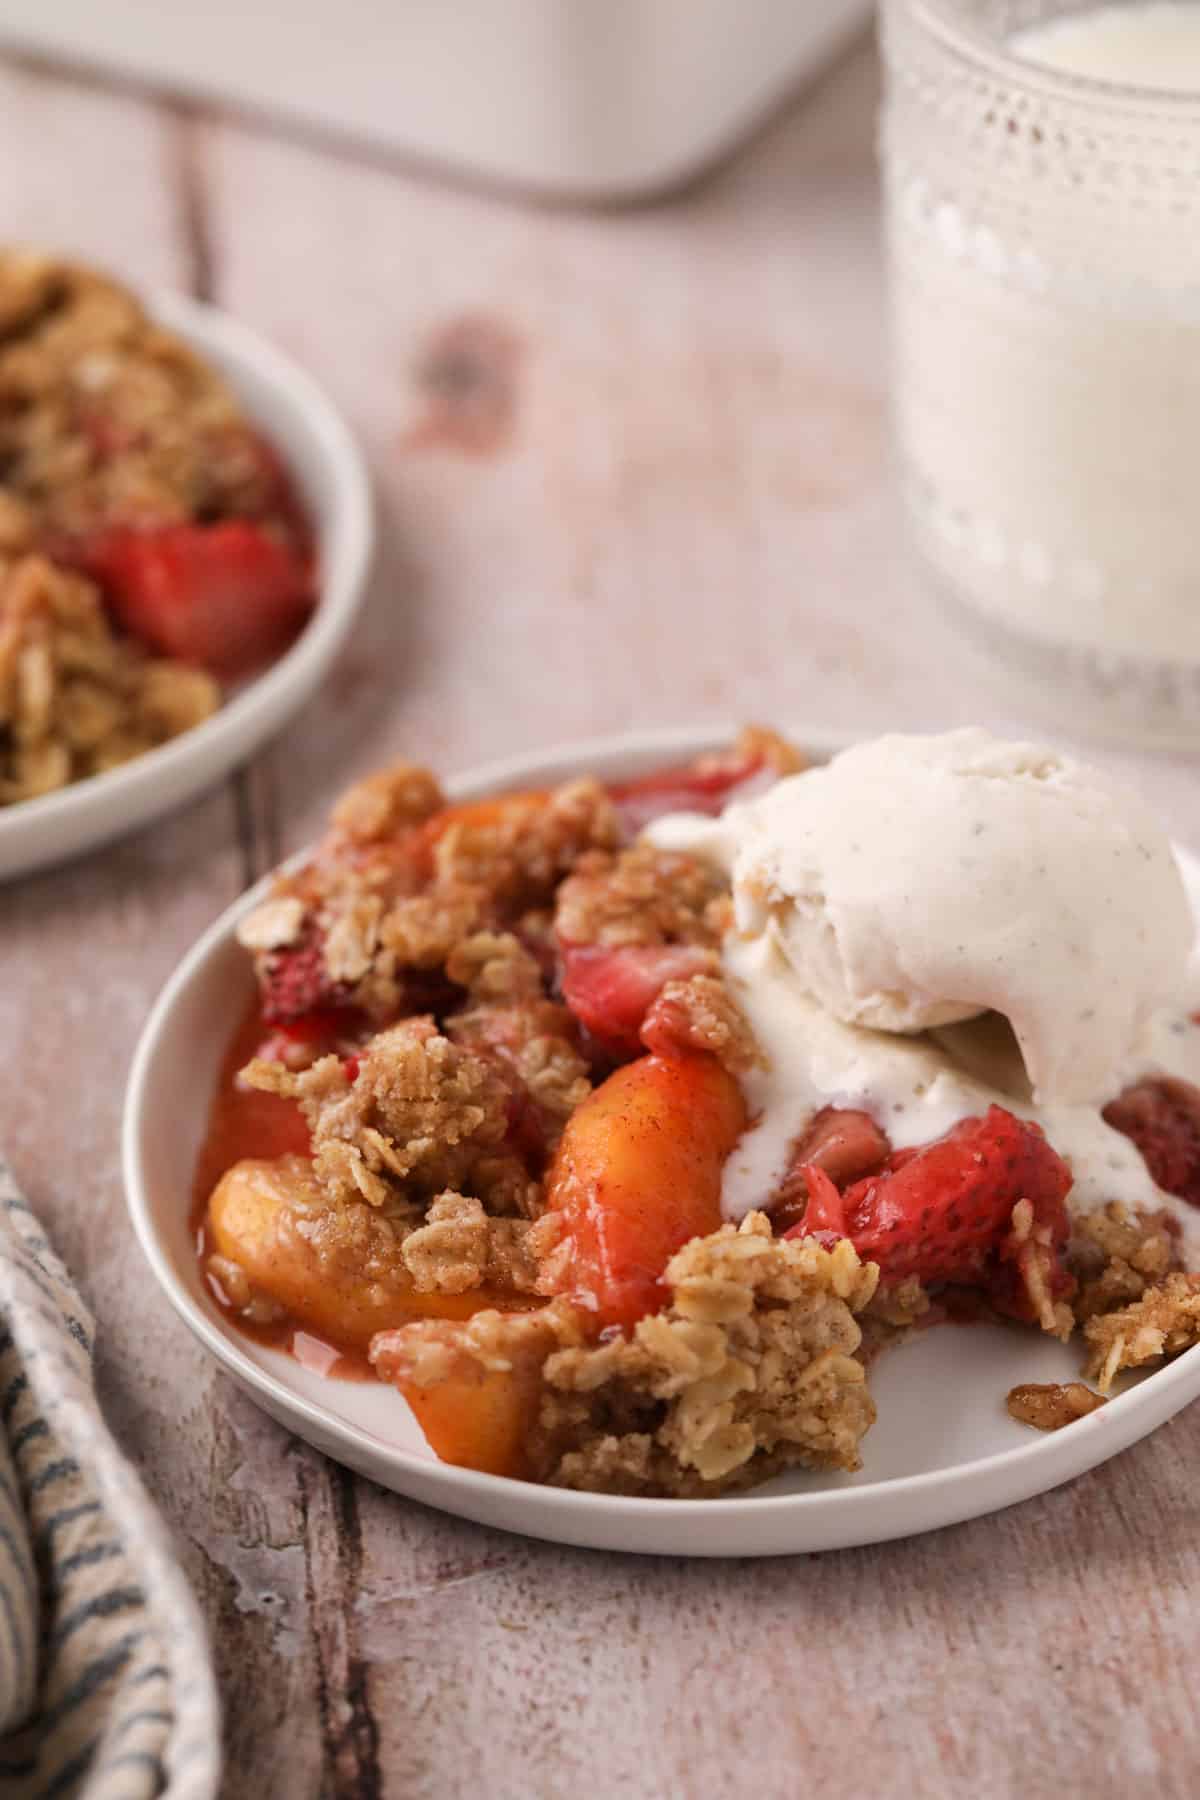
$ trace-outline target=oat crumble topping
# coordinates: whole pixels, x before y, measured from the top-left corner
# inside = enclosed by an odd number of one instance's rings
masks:
[[[577,858],[574,869],[558,889],[554,927],[564,943],[608,946],[655,945],[670,942],[693,944],[716,950],[728,915],[728,886],[714,870],[686,855],[659,850],[645,843],[612,854],[597,851]]]
[[[67,538],[106,524],[155,523],[263,514],[274,502],[275,479],[232,396],[220,378],[174,334],[154,324],[132,292],[98,272],[33,251],[0,251],[0,463],[8,493],[23,505],[38,531]]]
[[[529,1445],[534,1478],[593,1491],[703,1498],[753,1484],[789,1466],[858,1468],[860,1441],[875,1417],[858,1352],[862,1337],[856,1318],[874,1293],[876,1275],[844,1240],[831,1252],[811,1240],[776,1240],[764,1215],[752,1215],[738,1228],[729,1226],[686,1245],[667,1265],[668,1306],[607,1343],[588,1344],[586,1317],[557,1301],[535,1315],[480,1314],[464,1324],[423,1321],[377,1337],[371,1357],[383,1378],[425,1386],[444,1380],[461,1357],[504,1370],[531,1353],[541,1359],[542,1391]]]
[[[1071,1247],[1072,1260],[1080,1285],[1073,1302],[1074,1317],[1081,1325],[1096,1315],[1107,1313],[1138,1299],[1179,1265],[1179,1226],[1167,1212],[1132,1214],[1120,1204],[1112,1203],[1102,1210],[1077,1220]]]
[[[128,762],[203,722],[221,704],[220,688],[201,662],[228,673],[223,662],[152,630],[140,595],[131,618],[114,600],[113,545],[124,534],[123,582],[147,534],[176,531],[173,555],[181,557],[177,532],[212,526],[261,527],[262,537],[306,559],[308,537],[278,461],[247,420],[221,378],[178,337],[155,324],[134,294],[102,274],[36,250],[0,250],[0,807],[31,800]],[[158,619],[189,578],[177,561],[149,604]],[[210,588],[217,575],[210,561],[192,578]],[[243,617],[254,598],[243,577],[239,590]],[[224,625],[225,641],[253,633]]]
[[[288,943],[263,943],[259,907],[239,927],[239,940],[255,953],[260,980],[269,980],[272,956],[302,942],[311,946],[327,1002],[360,1008],[381,1024],[409,1009],[413,972],[440,976],[475,999],[530,991],[542,972],[530,945],[547,942],[546,909],[562,876],[591,848],[615,842],[617,826],[612,806],[599,782],[575,781],[546,793],[436,812],[440,795],[431,777],[405,763],[352,789],[336,811],[334,832],[305,868],[279,879],[270,907],[285,898],[299,902]],[[441,828],[423,832],[427,820]]]
[[[94,585],[31,553],[0,564],[0,806],[34,798],[131,760],[201,723],[217,709],[221,697],[216,682],[205,672],[176,662],[152,659],[137,643],[113,633]]]
[[[518,1158],[506,1145],[510,1090],[490,1062],[451,1042],[427,1019],[407,1019],[369,1040],[351,1077],[339,1056],[325,1056],[303,1072],[260,1059],[251,1062],[240,1077],[250,1086],[297,1100],[311,1130],[314,1174],[324,1191],[341,1203],[360,1199],[390,1215],[422,1213],[431,1198],[447,1189],[476,1195],[496,1214],[521,1214],[539,1210],[539,1191]]]
[[[1071,1307],[1066,1301],[1054,1299],[1052,1292],[1052,1275],[1055,1264],[1049,1227],[1037,1223],[1031,1201],[1022,1198],[1013,1209],[1010,1242],[1016,1249],[1016,1264],[1032,1316],[1043,1331],[1065,1342],[1071,1336],[1075,1322]]]
[[[1167,1275],[1162,1282],[1145,1290],[1141,1298],[1117,1310],[1092,1316],[1083,1327],[1089,1353],[1086,1374],[1106,1394],[1118,1373],[1180,1352],[1200,1342],[1200,1276],[1176,1272]]]
[[[762,1066],[764,1059],[749,1025],[722,978],[716,973],[699,973],[686,979],[666,981],[647,1014],[641,1036],[647,1047],[660,1054],[678,1054],[689,1051],[710,1052],[734,1074]]]
[[[438,834],[433,849],[436,887],[464,886],[482,890],[492,907],[504,914],[547,903],[559,882],[587,850],[617,843],[618,827],[615,810],[601,782],[581,778],[554,789],[547,799],[535,794],[497,807],[451,809],[446,828]]]
[[[489,1217],[480,1200],[449,1190],[437,1196],[429,1206],[424,1223],[410,1230],[403,1239],[402,1254],[416,1291],[457,1293],[483,1286],[534,1294],[538,1272],[540,1243],[537,1226],[525,1219]]]
[[[407,762],[400,762],[361,780],[346,791],[333,809],[331,819],[333,830],[354,844],[367,845],[385,842],[405,827],[422,823],[445,806],[445,797],[435,777],[423,767]]]

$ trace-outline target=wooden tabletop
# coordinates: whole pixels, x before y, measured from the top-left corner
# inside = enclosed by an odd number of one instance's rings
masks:
[[[125,1067],[153,994],[199,930],[279,854],[304,842],[346,779],[401,751],[451,773],[493,756],[632,725],[752,718],[864,729],[1019,720],[1021,706],[989,698],[955,650],[907,560],[887,473],[882,292],[873,155],[875,59],[864,44],[720,173],[676,202],[621,213],[570,213],[484,197],[258,127],[13,63],[0,63],[0,238],[42,241],[217,301],[272,336],[326,384],[368,446],[378,484],[383,550],[363,624],[318,701],[248,771],[172,820],[89,860],[0,891],[0,1142],[97,1309],[104,1405],[169,1518],[209,1618],[225,1698],[229,1800],[659,1797],[949,1797],[1190,1796],[1197,1792],[1200,1408],[1088,1477],[1007,1513],[901,1544],[771,1562],[645,1560],[551,1548],[446,1518],[360,1481],[272,1425],[202,1354],[150,1283],[125,1218],[116,1141]],[[1159,760],[1139,772],[1175,830],[1196,835],[1188,768]]]

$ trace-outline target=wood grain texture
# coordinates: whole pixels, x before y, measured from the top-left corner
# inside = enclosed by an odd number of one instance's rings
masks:
[[[115,1139],[124,1068],[152,995],[188,941],[251,875],[309,836],[343,781],[393,753],[417,753],[449,771],[497,754],[633,724],[759,717],[861,729],[1014,719],[942,642],[931,603],[907,572],[885,460],[885,362],[872,143],[876,69],[864,50],[723,173],[678,203],[624,214],[572,215],[476,197],[246,127],[0,64],[0,234],[67,243],[140,279],[198,287],[274,336],[324,381],[366,440],[377,479],[385,541],[363,624],[318,701],[243,778],[163,825],[84,864],[0,892],[0,1138],[100,1315],[104,1402],[171,1519],[210,1618],[226,1701],[230,1800],[442,1800],[483,1790],[538,1799],[825,1795],[1035,1800],[1197,1792],[1198,1409],[1079,1483],[1005,1514],[899,1545],[763,1564],[624,1559],[527,1543],[425,1511],[339,1471],[265,1419],[200,1355],[142,1274],[123,1215]],[[1194,830],[1187,768],[1161,761],[1138,769],[1178,830]]]

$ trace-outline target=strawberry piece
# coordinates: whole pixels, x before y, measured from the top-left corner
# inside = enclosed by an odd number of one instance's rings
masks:
[[[614,1056],[636,1056],[642,1048],[640,1034],[646,1015],[667,980],[684,979],[711,966],[711,952],[693,945],[637,945],[612,948],[604,946],[567,946],[563,948],[561,986],[565,1004],[603,1050]]]
[[[862,1177],[879,1172],[892,1154],[890,1140],[869,1114],[861,1110],[825,1107],[814,1117],[797,1152],[797,1160],[807,1164],[815,1164],[829,1176],[835,1185],[844,1186]]]
[[[735,790],[760,772],[765,759],[760,751],[748,755],[705,758],[698,764],[667,768],[625,782],[610,784],[608,792],[618,812],[624,832],[631,839],[655,819],[673,811],[692,811],[714,816],[720,813],[731,799]]]
[[[893,1284],[913,1275],[923,1283],[987,1284],[990,1261],[1003,1250],[1011,1232],[1013,1207],[1024,1198],[1031,1202],[1035,1220],[1060,1258],[1069,1230],[1064,1199],[1072,1183],[1069,1168],[1047,1143],[1039,1127],[993,1105],[984,1117],[964,1120],[941,1139],[916,1151],[893,1156],[885,1172],[856,1182],[840,1195],[825,1170],[804,1171],[810,1197],[803,1222],[784,1235],[795,1236],[826,1230],[850,1238],[863,1259],[877,1262],[884,1284]]]
[[[287,947],[267,952],[256,959],[256,973],[260,988],[262,1018],[269,1024],[297,1027],[297,1022],[316,1019],[311,1031],[318,1036],[326,1016],[344,1006],[348,990],[330,979],[324,959],[324,937],[319,928],[310,925],[298,941]],[[300,1028],[307,1031],[309,1026],[301,1024]]]
[[[368,1023],[366,1012],[355,1003],[354,985],[331,979],[324,959],[325,932],[310,919],[298,940],[290,945],[255,955],[255,972],[260,988],[262,1017],[266,1023],[282,1028],[296,1044],[361,1040]],[[396,1009],[385,1017],[373,1016],[369,1024],[376,1030],[400,1017],[428,1015],[441,1018],[462,1004],[463,991],[437,970],[404,970]]]
[[[816,1239],[824,1249],[833,1249],[839,1240],[849,1235],[844,1199],[831,1177],[816,1163],[795,1169],[788,1179],[793,1183],[794,1205],[802,1211],[802,1221],[780,1231],[781,1218],[778,1209],[773,1209],[772,1216],[777,1235],[792,1238],[800,1237]]]
[[[829,1174],[816,1162],[799,1166],[795,1173],[798,1185],[802,1184],[807,1198],[802,1221],[781,1234],[788,1237],[815,1236],[835,1240],[849,1235],[847,1208],[844,1197]]]
[[[177,524],[146,530],[115,528],[99,533],[79,549],[78,561],[102,586],[109,607],[119,624],[158,653],[202,666],[225,678],[247,673],[279,654],[303,623],[314,603],[312,573],[307,560],[283,540],[251,521],[233,519],[213,524]]]
[[[640,1041],[644,1048],[659,1056],[678,1057],[699,1050],[714,1050],[714,1045],[694,1020],[688,1007],[681,999],[668,991],[669,982],[657,995],[646,1012],[640,1032]]]
[[[814,1168],[829,1180],[834,1190],[862,1177],[880,1172],[892,1155],[889,1140],[868,1112],[829,1106],[819,1110],[794,1149],[791,1165],[772,1202],[771,1213],[778,1234],[802,1220],[813,1191],[807,1173]]]
[[[277,1027],[278,1034],[287,1041],[299,1047],[315,1046],[327,1043],[332,1045],[355,1035],[362,1025],[362,1016],[350,1009],[322,1008],[301,1015]]]
[[[423,1385],[413,1380],[409,1333],[404,1328],[379,1333],[370,1344],[370,1359],[381,1379],[393,1382],[410,1406],[431,1448],[442,1462],[514,1479],[529,1474],[527,1446],[536,1427],[543,1390],[541,1372],[549,1344],[533,1342],[520,1346],[503,1367],[487,1368],[467,1356],[449,1357],[434,1385]],[[464,1315],[466,1295],[454,1297]],[[483,1300],[485,1305],[496,1305],[495,1298]]]
[[[1132,1140],[1142,1155],[1152,1179],[1161,1188],[1195,1206],[1200,1206],[1200,1089],[1178,1078],[1161,1077],[1144,1080],[1126,1089],[1102,1111],[1105,1122]]]

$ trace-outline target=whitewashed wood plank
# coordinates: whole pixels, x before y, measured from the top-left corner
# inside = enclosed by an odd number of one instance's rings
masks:
[[[368,1493],[362,1505],[369,1551],[360,1610],[382,1728],[382,1763],[403,1793],[427,1798],[521,1780],[523,1792],[568,1800],[585,1786],[642,1800],[722,1794],[789,1800],[797,1794],[1061,1799],[1062,1794],[1115,1796],[1141,1790],[1182,1798],[1194,1789],[1195,1688],[1185,1674],[1193,1642],[1197,1520],[1191,1471],[1200,1448],[1200,1423],[1193,1413],[1169,1425],[1138,1451],[1054,1494],[998,1516],[905,1543],[766,1563],[623,1559],[555,1549],[444,1521]]]
[[[229,1761],[243,1793],[283,1800],[317,1792],[324,1728],[318,1705],[323,1649],[311,1619],[341,1593],[337,1554],[329,1565],[317,1552],[308,1511],[324,1512],[341,1477],[266,1421],[201,1357],[149,1280],[126,1221],[119,1166],[119,1118],[125,1070],[150,1003],[182,951],[239,890],[255,854],[251,836],[239,834],[234,792],[228,786],[135,838],[67,868],[0,889],[0,1041],[5,1047],[0,1095],[0,1143],[87,1295],[98,1322],[98,1386],[110,1418],[178,1533],[182,1555],[207,1610],[225,1698]],[[0,63],[0,238],[41,243],[105,263],[135,282],[187,287],[198,264],[184,130],[173,116],[145,101]]]
[[[47,70],[4,60],[0,65],[0,240],[26,242],[69,251],[144,283],[186,286],[189,270],[173,167],[178,151],[178,129],[172,116],[151,102],[80,81],[64,80]]]

